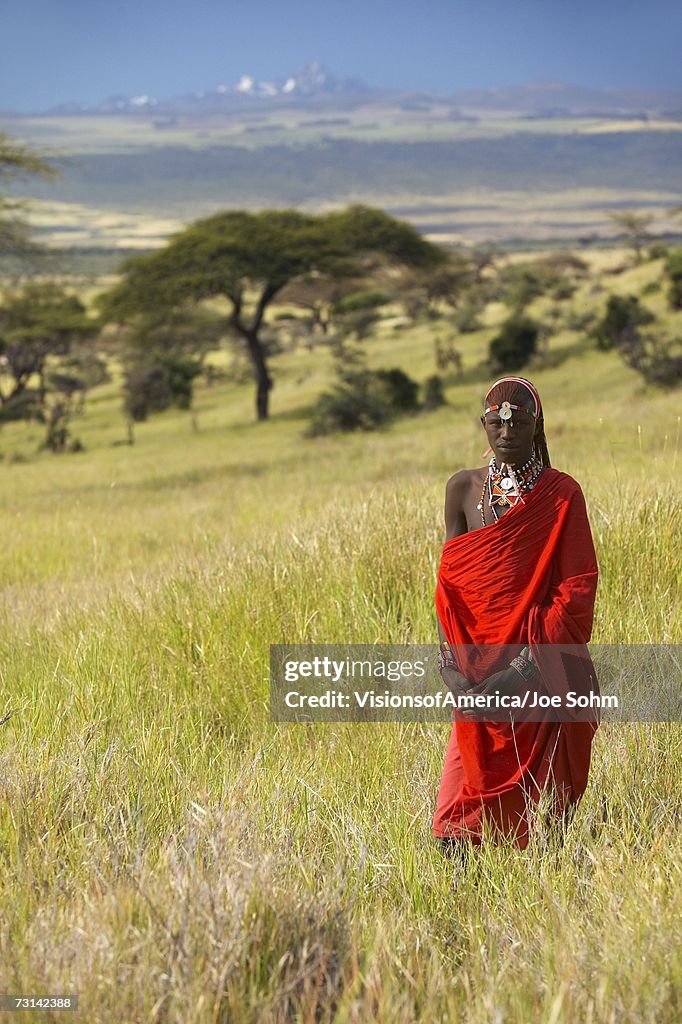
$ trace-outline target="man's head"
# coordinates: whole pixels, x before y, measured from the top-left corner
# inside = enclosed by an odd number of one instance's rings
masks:
[[[507,376],[495,382],[486,394],[484,401],[484,412],[481,418],[489,443],[498,465],[503,462],[513,466],[523,465],[536,452],[544,467],[550,464],[544,432],[544,421],[542,408],[538,393],[533,384],[524,378],[513,376]]]

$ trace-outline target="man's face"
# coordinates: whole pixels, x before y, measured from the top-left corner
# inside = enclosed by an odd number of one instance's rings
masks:
[[[531,414],[513,410],[511,419],[506,421],[501,420],[498,412],[490,412],[480,418],[498,465],[504,462],[509,465],[516,466],[523,465],[531,456],[536,421]]]

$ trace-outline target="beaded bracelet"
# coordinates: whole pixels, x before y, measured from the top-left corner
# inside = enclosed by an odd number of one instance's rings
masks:
[[[524,647],[520,653],[510,663],[510,667],[514,668],[522,677],[527,682],[536,674],[536,667],[532,658],[532,653],[529,647]]]
[[[446,668],[452,668],[459,672],[459,667],[448,642],[445,641],[440,643],[437,658],[439,671],[441,672]]]

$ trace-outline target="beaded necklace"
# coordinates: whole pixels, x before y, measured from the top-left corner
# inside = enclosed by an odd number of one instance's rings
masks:
[[[481,514],[482,525],[486,526],[484,506],[486,487],[488,491],[488,503],[495,521],[499,521],[498,507],[515,507],[519,502],[523,503],[523,495],[532,490],[544,467],[534,452],[526,463],[517,469],[505,463],[498,468],[494,455],[489,461],[487,476],[483,485],[480,502],[477,507]]]

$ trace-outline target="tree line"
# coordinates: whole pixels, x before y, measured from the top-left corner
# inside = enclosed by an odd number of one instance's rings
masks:
[[[273,382],[271,360],[286,335],[312,347],[316,339],[332,344],[337,360],[336,388],[321,396],[308,433],[382,425],[395,413],[419,408],[415,383],[397,368],[369,373],[357,343],[370,334],[388,303],[399,304],[408,323],[423,317],[440,320],[451,328],[451,336],[478,330],[487,304],[501,300],[510,307],[508,318],[488,348],[491,368],[518,371],[545,345],[562,308],[588,270],[578,256],[560,252],[539,260],[496,267],[493,252],[450,253],[423,238],[415,229],[377,209],[356,205],[319,216],[291,210],[225,211],[192,223],[156,252],[124,260],[118,284],[98,298],[94,314],[60,283],[42,282],[5,290],[0,306],[0,422],[31,418],[46,424],[45,446],[56,452],[78,447],[69,434],[70,419],[82,406],[87,389],[107,379],[110,356],[117,356],[124,368],[124,409],[133,439],[132,425],[171,405],[191,409],[194,380],[202,373],[209,382],[216,371],[206,357],[227,342],[253,376],[256,419],[268,419]],[[579,324],[591,332],[599,348],[616,348],[627,362],[651,382],[669,385],[680,381],[679,341],[651,329],[652,317],[636,296],[611,296],[601,321]],[[0,252],[21,261],[41,259],[17,203],[0,198]],[[23,174],[49,175],[52,169],[36,155],[0,136],[0,179],[7,181]],[[631,243],[636,264],[642,262],[647,242],[648,216],[624,213],[613,216]],[[682,248],[666,254],[670,307],[682,310]],[[452,343],[438,340],[435,356],[438,367],[461,369],[461,358]],[[540,295],[554,300],[543,323],[535,323],[526,308]],[[435,408],[444,398],[437,374],[428,383],[422,406]]]

